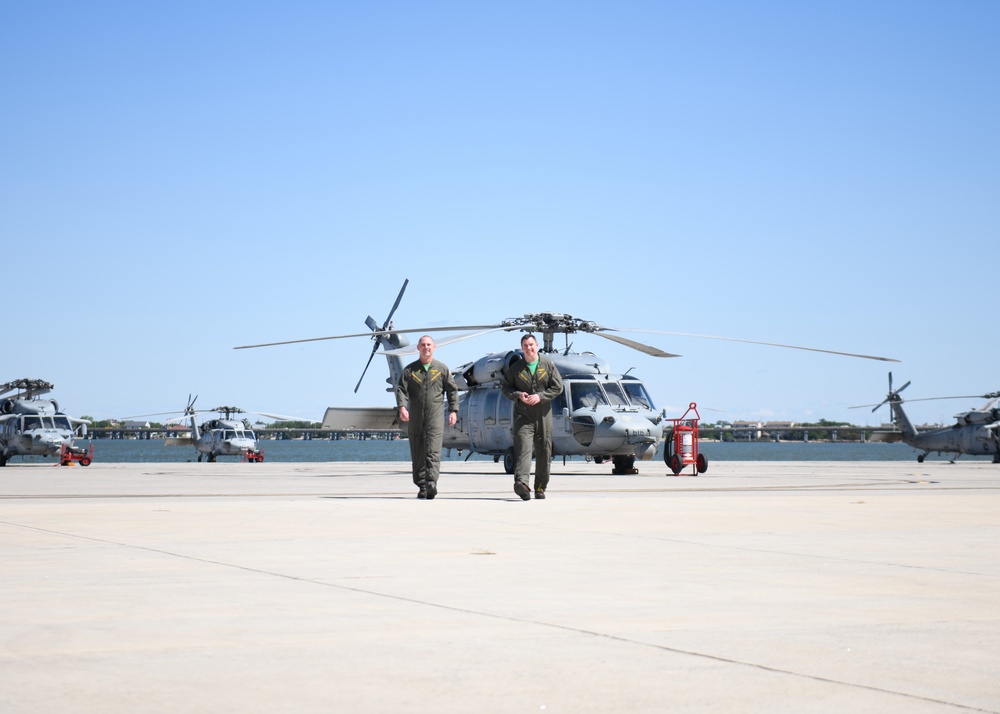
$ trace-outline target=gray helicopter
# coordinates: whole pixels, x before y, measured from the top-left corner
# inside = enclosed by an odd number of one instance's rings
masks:
[[[1000,392],[993,392],[981,395],[971,395],[912,399],[911,402],[946,399],[988,399],[982,407],[955,415],[956,422],[953,426],[921,430],[916,429],[902,407],[904,401],[899,394],[911,384],[909,380],[901,387],[894,390],[890,371],[888,396],[877,405],[858,405],[850,408],[873,406],[873,412],[885,404],[889,404],[892,414],[892,422],[900,430],[874,432],[871,436],[871,441],[884,442],[903,442],[923,452],[917,455],[917,462],[922,463],[930,452],[955,454],[952,463],[963,454],[976,455],[992,455],[992,463],[1000,463]]]
[[[50,383],[39,379],[19,379],[0,385],[0,396],[13,392],[14,396],[0,399],[0,467],[6,466],[11,457],[36,455],[45,457],[56,456],[64,466],[74,460],[87,467],[92,461],[93,449],[85,450],[74,445],[74,438],[86,436],[88,421],[70,417],[60,411],[55,399],[39,399],[55,387]]]
[[[581,333],[608,339],[654,357],[665,358],[678,356],[614,333],[641,332],[674,335],[678,333],[605,327],[564,314],[548,312],[507,319],[497,324],[395,330],[391,320],[408,284],[406,280],[387,318],[381,325],[370,315],[365,322],[371,332],[236,347],[242,349],[333,339],[368,336],[374,340],[372,352],[355,389],[356,393],[375,354],[382,348],[390,372],[387,391],[393,392],[405,365],[404,356],[416,352],[403,333],[425,333],[442,330],[470,332],[437,342],[437,347],[493,332],[530,332],[539,336],[540,352],[552,359],[563,377],[564,393],[553,402],[553,456],[585,455],[600,463],[612,461],[614,474],[636,473],[636,461],[652,460],[664,438],[665,429],[674,424],[656,406],[643,381],[629,370],[623,374],[614,372],[609,363],[592,352],[573,352],[568,336]],[[505,472],[513,473],[513,403],[502,396],[500,385],[504,372],[521,353],[515,349],[488,354],[451,370],[460,392],[459,418],[453,427],[444,427],[444,448],[493,456],[495,462],[503,461]],[[322,426],[334,431],[398,428],[395,408],[341,408],[327,408]],[[886,361],[898,361],[893,359],[810,348],[700,335],[690,336],[801,349]],[[555,346],[555,334],[566,335],[563,347]]]
[[[193,408],[198,396],[189,396],[188,402],[181,416],[167,420],[167,423],[178,423],[190,420],[191,435],[183,437],[169,437],[164,440],[165,446],[194,446],[198,454],[197,461],[215,462],[218,456],[236,457],[251,463],[260,463],[264,461],[265,454],[248,419],[236,417],[240,414],[256,414],[270,418],[284,420],[296,420],[297,418],[244,410],[233,406],[221,406],[210,409],[198,410]],[[217,413],[219,417],[205,420],[198,425],[198,414]],[[140,416],[153,416],[179,413],[177,412],[163,412],[156,414],[137,415]]]

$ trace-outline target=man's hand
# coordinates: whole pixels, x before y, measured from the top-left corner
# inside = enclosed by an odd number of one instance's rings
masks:
[[[409,422],[409,414],[408,409],[404,406],[399,407],[399,417],[402,422]]]

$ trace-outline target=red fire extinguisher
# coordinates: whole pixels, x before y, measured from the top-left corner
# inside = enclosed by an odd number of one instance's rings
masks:
[[[707,459],[699,450],[698,426],[700,419],[696,403],[691,401],[686,412],[678,419],[673,419],[673,428],[665,440],[664,461],[675,475],[679,475],[687,465],[693,466],[692,475],[697,475],[706,472],[708,464]],[[689,417],[690,412],[694,412],[694,417]]]

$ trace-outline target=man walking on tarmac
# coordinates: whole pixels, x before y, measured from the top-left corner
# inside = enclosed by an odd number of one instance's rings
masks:
[[[529,479],[533,446],[535,455],[535,499],[544,499],[550,473],[553,420],[550,402],[563,392],[562,378],[552,360],[538,354],[538,344],[534,335],[528,334],[521,338],[522,357],[512,363],[504,375],[502,390],[504,396],[514,402],[513,446],[516,464],[514,490],[523,500],[530,500]]]
[[[443,395],[447,393],[448,407],[448,426],[456,424],[459,404],[457,387],[447,366],[433,358],[436,345],[430,336],[424,335],[418,342],[419,359],[408,365],[403,371],[396,389],[396,399],[400,420],[408,425],[408,436],[411,456],[413,481],[418,487],[418,499],[433,499],[437,494],[437,485],[440,469],[440,459],[443,437]]]

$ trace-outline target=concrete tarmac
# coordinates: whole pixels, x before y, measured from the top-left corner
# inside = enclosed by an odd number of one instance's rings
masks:
[[[435,712],[873,712],[1000,712],[1000,467],[986,462],[714,462],[704,475],[673,477],[661,462],[642,463],[637,476],[611,476],[609,465],[555,462],[547,500],[522,502],[497,464],[444,460],[438,498],[417,501],[407,463],[239,463],[23,465],[15,461],[0,471],[0,711],[7,714],[179,712]]]

